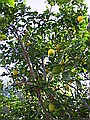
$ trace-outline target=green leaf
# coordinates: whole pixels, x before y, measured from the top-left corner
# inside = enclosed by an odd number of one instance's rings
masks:
[[[55,65],[52,71],[52,74],[59,74],[61,71],[61,65],[57,64],[58,65]]]
[[[14,7],[15,3],[14,0],[6,0],[6,1],[10,6]]]
[[[12,7],[14,7],[15,3],[14,0],[0,0],[0,3],[7,3]]]
[[[57,2],[61,4],[66,3],[72,1],[70,0],[57,0]]]
[[[42,36],[38,35],[36,36],[41,40],[42,40]]]
[[[63,80],[70,80],[70,75],[69,71],[66,71],[62,73]]]

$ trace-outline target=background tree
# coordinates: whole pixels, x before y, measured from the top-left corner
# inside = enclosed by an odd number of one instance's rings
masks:
[[[48,0],[48,3],[51,4],[51,9],[47,8],[41,15],[37,11],[33,12],[30,9],[30,7],[26,7],[23,3],[16,4],[12,7],[5,3],[0,3],[0,8],[1,14],[0,19],[1,23],[0,28],[0,47],[1,51],[0,55],[1,59],[0,61],[2,66],[7,68],[7,73],[3,73],[2,76],[9,76],[10,80],[9,80],[7,89],[10,96],[6,97],[2,91],[0,95],[0,119],[7,120],[5,119],[12,120],[20,120],[18,119],[27,120],[61,120],[80,119],[84,117],[89,117],[90,108],[89,103],[89,99],[87,99],[87,89],[85,92],[85,87],[82,87],[80,81],[84,79],[79,75],[89,73],[89,58],[90,54],[89,45],[89,33],[86,29],[88,21],[87,16],[87,8],[83,1],[74,0],[70,1],[61,3],[57,0],[56,2]],[[58,4],[59,12],[55,13],[51,11],[53,4]],[[2,88],[2,82],[1,84],[1,90]],[[13,64],[13,67],[10,65]]]

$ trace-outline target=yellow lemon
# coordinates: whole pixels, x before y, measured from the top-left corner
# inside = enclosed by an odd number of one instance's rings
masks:
[[[53,49],[49,49],[48,52],[48,56],[51,56],[55,54],[55,51]]]
[[[26,46],[32,45],[31,44],[31,42],[29,40],[26,44]]]
[[[55,110],[55,105],[52,103],[50,103],[49,106],[49,111],[52,112]]]
[[[77,20],[79,23],[82,22],[83,18],[84,20],[83,16],[79,16],[78,15]]]
[[[18,72],[15,68],[13,71],[13,74],[14,76],[18,74]]]

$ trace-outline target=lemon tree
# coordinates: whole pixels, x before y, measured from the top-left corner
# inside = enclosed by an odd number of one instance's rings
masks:
[[[12,7],[0,2],[0,13],[1,17],[0,20],[2,21],[0,27],[0,65],[5,68],[7,72],[3,72],[2,77],[8,77],[9,79],[5,88],[4,89],[2,79],[1,77],[0,86],[1,90],[0,97],[0,119],[3,120],[31,120],[63,120],[89,118],[90,107],[89,102],[87,95],[88,94],[86,86],[82,86],[81,83],[84,79],[80,74],[84,74],[86,79],[89,79],[88,75],[90,71],[90,44],[88,44],[90,40],[89,32],[87,30],[88,19],[87,16],[87,8],[83,1],[84,0],[67,0],[69,1],[63,0],[61,4],[60,1],[56,0],[56,2],[52,0],[48,0],[48,3],[51,4],[51,9],[47,8],[41,15],[36,11],[32,12],[30,7],[26,7],[23,3],[18,3]],[[51,11],[53,4],[57,4],[59,8],[59,12],[56,13]]]

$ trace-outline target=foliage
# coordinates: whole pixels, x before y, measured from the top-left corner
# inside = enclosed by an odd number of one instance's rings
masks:
[[[3,73],[2,76],[9,76],[9,80],[8,85],[10,88],[7,87],[10,96],[5,96],[3,91],[1,92],[0,97],[0,119],[4,120],[8,119],[9,120],[20,120],[18,119],[27,120],[60,120],[79,119],[82,117],[88,117],[90,108],[88,104],[90,99],[87,99],[86,94],[81,86],[80,81],[83,80],[79,75],[81,73],[89,73],[90,69],[89,63],[90,52],[89,47],[87,43],[89,40],[89,34],[86,28],[88,22],[87,17],[87,9],[86,5],[81,2],[83,1],[75,1],[71,1],[63,4],[58,4],[59,8],[59,12],[57,13],[52,12],[48,7],[41,15],[37,11],[31,12],[30,8],[21,3],[13,5],[15,7],[10,7],[7,5],[3,5],[3,3],[0,3],[0,8],[1,14],[0,19],[1,23],[0,28],[0,47],[1,51],[0,55],[1,59],[0,62],[2,66],[7,68],[7,73]],[[51,113],[48,108],[50,103],[53,103],[55,106],[55,110]],[[55,51],[55,54],[52,56],[48,56],[48,50],[51,49]],[[77,16],[83,16],[84,20],[80,24],[77,20]],[[17,69],[17,75],[12,73]],[[59,49],[57,49],[57,45],[59,45]],[[12,67],[11,64],[15,64]],[[45,59],[48,58],[48,60]],[[13,83],[10,82],[13,81]]]
[[[14,0],[0,0],[0,3],[4,3],[8,4],[13,7],[14,7],[15,3]]]

